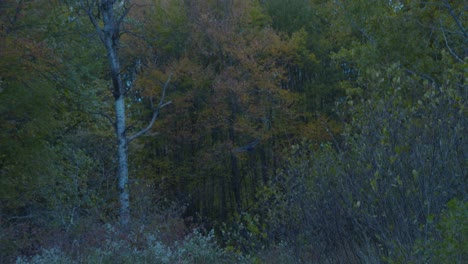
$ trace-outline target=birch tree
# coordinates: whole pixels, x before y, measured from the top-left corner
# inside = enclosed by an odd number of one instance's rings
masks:
[[[89,18],[106,50],[109,66],[112,85],[112,92],[114,99],[114,104],[115,116],[113,120],[117,141],[117,156],[118,168],[117,172],[120,210],[120,223],[123,229],[127,228],[130,222],[130,205],[128,179],[129,179],[128,160],[128,149],[129,143],[149,131],[157,119],[160,109],[172,102],[165,100],[165,95],[171,77],[164,83],[159,102],[153,109],[152,117],[147,126],[139,131],[132,135],[127,135],[128,129],[126,122],[126,96],[131,87],[132,82],[124,81],[122,76],[121,59],[119,56],[120,40],[123,32],[122,27],[131,8],[131,0],[120,1],[116,0],[80,0],[81,7],[86,13]]]

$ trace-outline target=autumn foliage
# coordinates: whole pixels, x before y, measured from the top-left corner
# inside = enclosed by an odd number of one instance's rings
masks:
[[[468,256],[467,212],[466,67],[467,57],[466,6],[460,1],[358,1],[246,0],[22,1],[0,1],[0,262],[33,263],[249,263],[462,263]],[[128,229],[120,228],[119,215],[118,162],[112,78],[119,77],[124,87],[127,139],[147,126],[157,108],[159,116],[149,131],[128,144],[130,209],[131,216]],[[96,28],[104,28],[102,3],[110,3],[120,24],[116,49],[121,71],[115,74],[109,66],[109,56]]]

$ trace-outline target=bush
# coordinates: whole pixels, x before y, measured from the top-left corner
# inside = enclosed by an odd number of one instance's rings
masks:
[[[446,209],[440,214],[436,229],[427,240],[419,239],[415,246],[414,250],[415,254],[423,254],[425,262],[436,263],[461,263],[468,258],[468,223],[466,219],[468,219],[468,202],[464,202],[457,199],[453,199],[448,202]]]
[[[33,257],[29,259],[24,257],[20,257],[16,260],[16,264],[43,264],[47,263],[52,264],[65,264],[76,263],[76,262],[71,260],[65,253],[60,250],[56,248],[51,248],[53,249],[44,249],[40,254]]]
[[[466,159],[467,155],[465,131],[466,122],[464,97],[454,85],[439,86],[423,82],[426,90],[421,92],[418,99],[410,98],[411,92],[418,83],[394,67],[390,67],[384,79],[375,80],[376,92],[370,99],[364,99],[358,104],[353,104],[350,110],[353,120],[341,138],[342,144],[316,146],[306,142],[292,147],[289,162],[277,175],[268,188],[272,196],[265,196],[259,204],[264,204],[264,215],[268,216],[268,236],[287,243],[297,258],[306,260],[311,251],[317,256],[343,255],[342,261],[353,259],[379,259],[386,262],[403,263],[421,262],[429,256],[414,251],[416,241],[426,241],[438,229],[443,239],[441,244],[431,241],[441,248],[431,253],[438,260],[446,259],[444,253],[452,256],[455,251],[460,252],[462,243],[455,235],[454,228],[461,232],[462,227],[454,223],[458,217],[453,210],[444,211],[447,202],[455,197],[467,200]],[[337,261],[328,258],[316,262],[332,262]]]
[[[442,214],[442,218],[438,225],[437,229],[440,234],[440,239],[434,239],[432,249],[435,254],[435,263],[461,263],[468,258],[468,202],[460,201],[457,199],[453,199],[448,202],[448,207]]]
[[[134,246],[125,239],[118,239],[113,230],[110,226],[109,228],[108,238],[102,247],[96,248],[83,249],[82,254],[73,259],[64,252],[57,248],[47,249],[43,250],[40,254],[29,258],[23,257],[19,257],[16,262],[18,264],[43,264],[80,263],[182,263],[239,263],[240,257],[227,252],[218,245],[215,240],[213,230],[204,236],[197,228],[181,242],[176,242],[173,246],[163,244],[158,238],[157,234],[147,235],[146,244],[144,248],[138,248]]]

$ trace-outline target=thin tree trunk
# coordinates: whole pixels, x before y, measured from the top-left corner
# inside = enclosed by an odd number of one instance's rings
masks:
[[[227,207],[226,188],[226,184],[224,180],[222,180],[220,181],[221,189],[220,196],[221,194],[220,208],[219,213],[220,211],[220,219],[224,221],[225,220],[227,220]]]
[[[238,166],[238,162],[237,158],[234,153],[231,152],[231,187],[233,191],[236,205],[236,212],[241,212],[241,203],[240,182],[240,174]],[[229,124],[229,138],[232,144],[234,145],[236,141],[235,128],[234,128],[237,116],[238,108],[237,98],[235,94],[231,94],[231,114]]]
[[[113,94],[115,102],[115,131],[117,138],[118,170],[117,174],[120,206],[120,223],[123,230],[127,229],[130,222],[130,211],[129,190],[128,181],[129,177],[128,166],[128,146],[130,142],[146,133],[150,130],[157,118],[161,108],[171,103],[171,101],[165,103],[165,94],[172,75],[171,74],[164,85],[159,103],[153,110],[153,116],[147,127],[143,128],[132,136],[127,137],[126,132],[126,107],[125,100],[126,90],[123,84],[121,74],[121,69],[118,52],[120,37],[120,27],[123,20],[129,12],[129,8],[123,6],[122,12],[116,16],[114,12],[114,5],[118,2],[114,0],[101,0],[96,2],[92,2],[81,0],[81,5],[89,17],[106,49],[110,69],[113,88]],[[99,13],[102,18],[102,27],[98,20],[100,17],[96,17],[93,12],[96,7]]]
[[[120,28],[119,20],[115,18],[113,9],[114,1],[102,1],[100,7],[104,25],[100,35],[101,39],[104,43],[107,53],[111,71],[111,76],[113,87],[113,92],[115,103],[115,130],[117,138],[118,170],[117,174],[120,206],[120,224],[124,230],[128,227],[130,220],[130,207],[128,181],[128,141],[125,134],[126,128],[125,97],[125,91],[120,74],[121,70],[117,49],[119,45],[120,32]]]
[[[235,154],[231,154],[231,184],[234,194],[235,201],[236,207],[236,212],[240,213],[242,205],[241,196],[240,176],[240,172],[238,166],[238,162],[237,158]]]
[[[130,221],[130,204],[129,199],[128,176],[128,142],[125,133],[126,126],[125,123],[125,101],[123,95],[115,101],[116,121],[116,131],[118,142],[118,187],[119,191],[120,211],[120,222],[123,228],[127,228]]]

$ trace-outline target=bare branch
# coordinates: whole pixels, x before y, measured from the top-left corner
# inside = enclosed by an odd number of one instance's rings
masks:
[[[22,216],[13,216],[6,219],[6,222],[9,222],[13,220],[25,219],[29,219],[34,217],[36,215],[31,214],[30,215]]]
[[[449,51],[459,62],[464,63],[464,61],[453,51],[449,45],[444,29],[442,25],[442,22],[440,22],[441,24],[441,31],[442,31],[445,42],[446,45]]]
[[[468,34],[461,23],[457,16],[456,16],[452,7],[448,1],[446,0],[444,0],[445,5],[449,11],[450,14],[459,28],[463,34],[466,41],[468,38]]]
[[[260,141],[260,139],[257,139],[253,141],[244,146],[236,148],[231,151],[233,153],[248,152],[253,151]]]
[[[122,28],[120,27],[123,20],[127,15],[132,7],[133,5],[128,6],[130,7],[124,7],[124,11],[123,13],[117,21],[117,23],[116,23],[118,28]]]
[[[407,74],[419,76],[420,78],[425,79],[429,81],[433,84],[439,86],[439,84],[430,76],[429,75],[416,72],[402,65],[399,66],[407,73]]]
[[[96,18],[92,12],[92,7],[87,1],[87,4],[85,4],[83,0],[80,1],[81,6],[88,16],[95,29],[98,34],[101,41],[104,42],[104,36],[102,30],[102,28],[100,27],[98,22]]]
[[[116,125],[112,118],[108,115],[102,112],[88,112],[95,115],[99,115],[105,117],[110,123],[114,128]]]
[[[336,149],[338,152],[339,153],[343,153],[340,147],[340,145],[334,134],[332,132],[328,125],[324,122],[326,121],[321,120],[320,122],[323,127],[324,127],[326,131],[332,139]]]
[[[166,106],[172,103],[172,101],[164,102],[166,94],[166,91],[172,77],[172,73],[168,78],[163,87],[163,88],[160,100],[157,107],[154,110],[152,118],[148,126],[128,138],[128,142],[130,143],[130,142],[146,133],[151,129],[157,118],[161,109]]]

